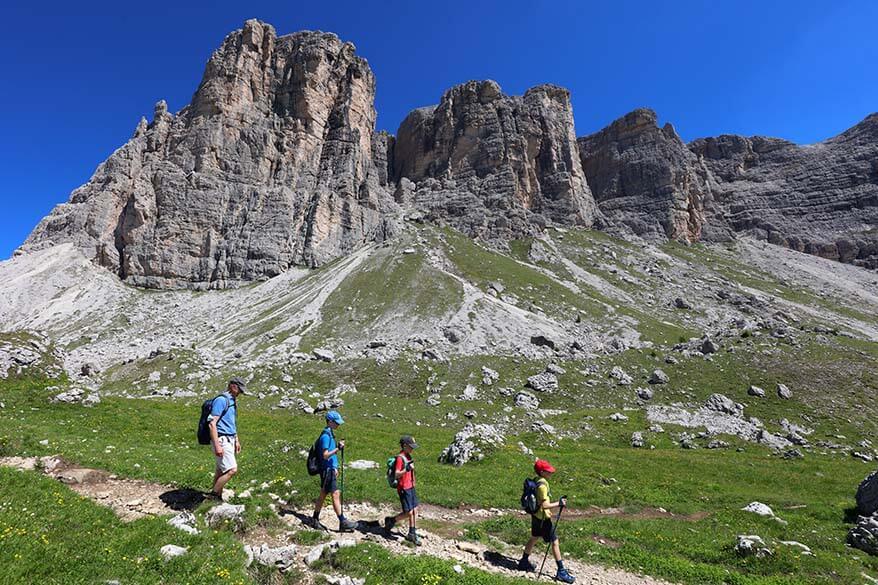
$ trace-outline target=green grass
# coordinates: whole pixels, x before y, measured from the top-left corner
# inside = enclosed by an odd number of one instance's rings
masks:
[[[677,515],[704,514],[698,521],[682,518],[594,517],[565,524],[564,549],[576,558],[639,570],[685,583],[796,583],[849,582],[862,572],[878,572],[877,560],[843,547],[854,490],[870,467],[848,457],[808,454],[803,461],[784,461],[758,446],[735,439],[729,441],[745,451],[680,450],[668,433],[648,436],[655,450],[628,448],[630,433],[648,426],[642,411],[628,411],[628,423],[608,422],[607,415],[633,403],[633,387],[614,387],[604,375],[614,363],[622,366],[641,384],[653,367],[662,367],[671,377],[671,383],[657,388],[656,401],[698,403],[715,390],[742,401],[748,383],[759,383],[771,394],[765,400],[748,399],[747,413],[761,417],[771,429],[783,415],[797,422],[802,413],[813,416],[814,440],[836,432],[846,434],[848,444],[875,434],[876,414],[867,400],[877,386],[874,345],[838,337],[836,346],[774,347],[774,353],[720,352],[712,362],[694,358],[675,365],[664,364],[660,352],[628,351],[602,363],[594,387],[587,385],[577,362],[565,362],[559,394],[541,397],[544,407],[565,409],[568,413],[545,419],[562,429],[578,429],[585,421],[593,428],[579,440],[562,439],[550,448],[545,437],[528,431],[529,423],[486,459],[458,469],[440,465],[435,458],[465,423],[462,412],[474,408],[477,422],[523,413],[518,409],[503,411],[513,400],[496,392],[499,387],[521,388],[526,377],[542,369],[543,363],[519,359],[476,356],[439,364],[401,358],[380,366],[368,360],[331,364],[309,362],[288,370],[300,385],[324,391],[341,382],[355,383],[359,393],[345,396],[343,437],[349,439],[347,458],[380,461],[394,453],[400,433],[413,433],[421,445],[418,455],[419,494],[423,501],[447,506],[516,507],[521,478],[529,473],[531,459],[517,449],[520,440],[560,468],[552,489],[556,496],[566,492],[575,508],[617,507],[631,513],[662,507]],[[193,433],[200,401],[134,400],[108,396],[95,408],[49,404],[46,380],[23,379],[0,382],[0,394],[8,406],[0,412],[0,454],[35,455],[58,453],[79,464],[105,469],[121,475],[206,490],[214,463],[206,447],[196,446]],[[297,453],[308,446],[322,427],[321,417],[270,409],[277,399],[242,398],[240,472],[229,485],[237,491],[269,481],[269,490],[258,490],[248,504],[248,524],[278,528],[267,509],[269,491],[297,504],[306,505],[316,492],[316,483],[304,473],[304,459]],[[765,538],[798,540],[812,547],[817,557],[794,558],[794,551],[782,549],[773,559],[743,562],[729,552],[736,533],[758,533]],[[348,471],[344,490],[348,499],[396,504],[396,494],[387,487],[381,471]],[[520,544],[527,527],[510,518],[472,527],[469,533]],[[461,403],[453,399],[467,383],[479,384],[482,363],[500,371],[500,382],[480,389],[484,400]],[[784,527],[738,511],[753,499],[767,503],[790,524]],[[830,410],[818,400],[838,386],[859,392],[850,399],[863,406]],[[437,409],[425,406],[427,380],[433,375],[449,384],[442,391],[443,405]],[[427,559],[399,578],[416,579],[429,574],[445,575],[446,566]],[[782,402],[771,395],[775,380],[787,383],[794,390],[794,401]],[[617,549],[596,543],[594,535],[620,543]],[[443,418],[446,411],[458,414],[456,422]],[[762,342],[758,338],[740,340],[741,344]]]
[[[300,347],[306,351],[334,339],[346,339],[365,335],[367,330],[388,324],[388,320],[398,324],[406,321],[412,315],[422,317],[441,317],[456,309],[463,298],[462,287],[458,282],[428,265],[422,250],[418,249],[413,254],[404,254],[403,249],[407,247],[402,243],[390,248],[379,249],[354,273],[348,276],[329,296],[321,309],[322,321],[304,335]]]
[[[114,579],[127,583],[149,584],[170,583],[182,584],[219,583],[245,584],[253,582],[245,570],[243,552],[239,543],[230,533],[205,530],[200,535],[192,536],[170,527],[164,518],[146,518],[123,524],[111,510],[97,505],[73,492],[63,485],[36,472],[24,472],[0,467],[0,582],[12,584],[51,583],[70,585],[102,583]],[[190,548],[186,556],[164,561],[158,550],[167,543]]]

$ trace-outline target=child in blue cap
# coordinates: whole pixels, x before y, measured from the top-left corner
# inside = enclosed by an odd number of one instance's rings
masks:
[[[339,531],[351,531],[356,527],[357,523],[346,518],[342,512],[340,491],[338,487],[339,462],[338,453],[344,449],[344,441],[336,441],[333,431],[345,422],[337,411],[332,410],[325,414],[326,425],[317,441],[317,451],[320,456],[321,469],[320,474],[320,493],[315,503],[315,507],[311,521],[311,526],[318,529],[326,530],[325,526],[319,522],[320,511],[327,495],[331,494],[333,508],[339,519]]]

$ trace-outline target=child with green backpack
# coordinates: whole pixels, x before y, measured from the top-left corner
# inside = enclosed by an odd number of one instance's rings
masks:
[[[412,456],[413,452],[418,446],[413,437],[407,435],[400,438],[400,453],[395,457],[388,460],[387,469],[387,479],[391,487],[396,487],[402,508],[402,513],[398,515],[385,517],[385,529],[390,532],[396,523],[408,518],[409,530],[405,539],[417,546],[421,543],[416,531],[417,509],[419,504],[415,488],[414,460]]]

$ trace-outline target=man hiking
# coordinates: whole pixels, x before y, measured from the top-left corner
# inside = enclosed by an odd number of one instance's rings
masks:
[[[228,381],[227,390],[213,400],[210,414],[207,420],[213,450],[216,460],[216,465],[212,491],[212,495],[222,500],[223,488],[237,471],[236,454],[240,452],[242,447],[237,434],[236,420],[237,416],[237,396],[247,393],[245,383],[240,377],[233,377]]]
[[[538,477],[536,493],[537,511],[532,515],[531,528],[531,536],[524,549],[523,555],[518,564],[520,570],[532,572],[537,568],[529,561],[529,556],[534,546],[541,538],[545,543],[550,544],[557,567],[556,580],[565,583],[573,583],[575,579],[564,566],[561,556],[559,543],[549,510],[566,507],[566,498],[562,497],[559,501],[551,502],[548,480],[556,470],[548,461],[538,459],[534,465],[534,470]]]
[[[343,451],[345,445],[344,441],[337,442],[333,431],[345,422],[337,411],[332,410],[325,414],[326,425],[317,441],[317,451],[319,455],[320,467],[320,493],[315,503],[315,508],[310,523],[312,527],[322,530],[328,530],[319,520],[320,512],[327,495],[331,494],[333,508],[338,518],[339,524],[339,531],[351,531],[356,527],[357,523],[346,518],[342,512],[340,491],[338,487],[339,461],[338,453]]]
[[[419,504],[415,488],[414,462],[412,456],[413,452],[418,446],[413,436],[406,435],[400,438],[400,452],[397,456],[394,465],[394,475],[397,481],[397,490],[402,509],[402,513],[398,515],[385,517],[385,529],[390,532],[396,523],[408,518],[409,530],[405,539],[417,546],[421,543],[416,531],[417,509]]]

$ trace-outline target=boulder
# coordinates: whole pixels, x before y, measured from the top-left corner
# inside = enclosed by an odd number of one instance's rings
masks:
[[[719,349],[717,344],[709,337],[705,337],[702,341],[700,348],[701,353],[707,355],[716,353]]]
[[[550,393],[558,389],[558,381],[556,375],[546,372],[544,372],[530,377],[527,380],[526,386],[538,392]]]
[[[642,432],[632,432],[630,443],[633,448],[644,448],[646,445],[644,437]]]
[[[252,558],[257,564],[273,567],[283,573],[289,570],[296,562],[296,546],[292,544],[274,548],[264,544],[253,546],[244,546],[249,549],[248,554],[248,559],[252,554]]]
[[[531,335],[530,340],[531,344],[541,347],[547,347],[553,350],[557,347],[555,341],[543,334],[539,334],[537,335]]]
[[[519,391],[514,398],[514,402],[516,406],[523,408],[526,410],[535,410],[539,408],[540,402],[536,395],[530,392],[524,391]]]
[[[788,400],[792,398],[792,393],[788,387],[784,384],[778,383],[776,389],[777,394],[780,399]]]
[[[648,401],[652,399],[654,395],[653,391],[648,388],[640,387],[635,390],[637,397],[644,401]]]
[[[734,549],[736,554],[743,557],[755,556],[757,558],[761,558],[773,555],[773,553],[766,545],[762,538],[756,535],[738,535]]]
[[[315,348],[312,352],[312,354],[316,360],[327,362],[333,362],[335,359],[335,354],[330,350],[323,348]]]
[[[754,385],[750,385],[747,391],[748,395],[761,398],[765,398],[765,391],[759,387]]]
[[[244,517],[245,505],[235,505],[224,503],[213,507],[205,515],[205,519],[208,525],[212,528],[218,528],[222,526],[228,526],[235,530],[241,530],[244,526]]]
[[[728,414],[734,416],[743,416],[743,405],[734,401],[722,394],[715,393],[709,396],[704,405],[705,409]]]
[[[855,526],[849,532],[847,536],[847,543],[851,546],[874,556],[878,556],[878,513],[873,515],[859,516]]]
[[[492,369],[482,365],[481,371],[482,375],[482,384],[487,386],[491,386],[495,382],[499,380],[499,373]]]
[[[856,502],[859,513],[863,515],[868,516],[878,512],[878,471],[875,471],[862,480],[858,487],[856,494]]]
[[[177,529],[192,535],[199,534],[199,530],[196,527],[196,519],[193,513],[189,511],[182,511],[168,520],[168,524]]]
[[[161,547],[160,552],[161,556],[166,560],[176,557],[184,555],[188,552],[188,548],[170,544]]]
[[[655,369],[652,373],[647,383],[654,384],[665,384],[669,382],[669,377],[663,370],[659,369]]]
[[[474,424],[470,423],[455,435],[453,442],[442,451],[438,459],[440,463],[448,464],[459,467],[474,459],[480,460],[492,450],[504,444],[505,436],[496,426],[487,424]]]
[[[633,381],[632,377],[625,372],[622,368],[618,366],[614,366],[610,372],[609,377],[616,380],[619,385],[630,385]]]
[[[742,511],[750,512],[761,516],[774,517],[774,513],[770,507],[764,504],[757,501],[755,501],[742,508]]]

